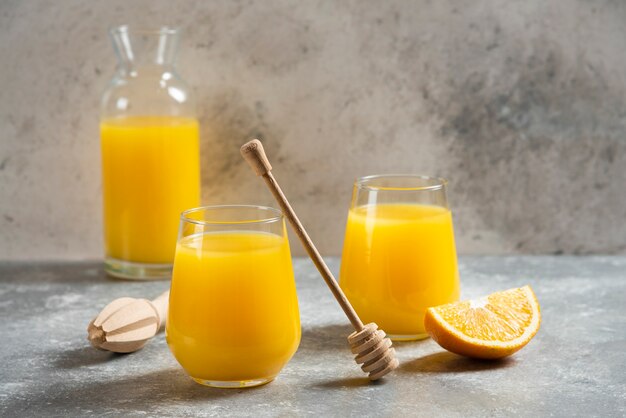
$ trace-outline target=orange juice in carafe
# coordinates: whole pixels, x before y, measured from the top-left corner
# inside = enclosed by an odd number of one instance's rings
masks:
[[[183,210],[200,205],[200,183],[198,123],[192,118],[164,116],[132,116],[103,120],[101,124],[101,137],[105,238],[105,250],[108,258],[136,263],[171,264],[174,257],[180,214]]]

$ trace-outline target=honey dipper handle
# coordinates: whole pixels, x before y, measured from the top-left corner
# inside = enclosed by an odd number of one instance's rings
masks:
[[[153,307],[156,311],[158,315],[159,320],[159,324],[158,329],[161,329],[165,324],[168,309],[169,297],[169,290],[160,295],[155,299],[151,303]]]
[[[321,256],[298,218],[271,172],[272,168],[266,156],[262,145],[259,140],[255,139],[241,146],[241,153],[244,158],[252,167],[258,176],[262,176],[273,195],[280,206],[283,213],[288,220],[295,231],[308,254],[348,318],[357,331],[362,330],[364,325],[339,286],[333,275]]]

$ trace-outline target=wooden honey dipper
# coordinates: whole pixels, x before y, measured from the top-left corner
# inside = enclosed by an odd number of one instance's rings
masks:
[[[128,353],[136,351],[143,347],[149,339],[156,335],[163,326],[167,315],[169,292],[168,290],[152,301],[127,297],[118,298],[107,305],[88,325],[88,339],[93,346],[99,349],[120,353]]]
[[[392,343],[383,330],[379,330],[375,322],[364,325],[341,289],[308,235],[271,172],[272,167],[259,140],[255,139],[243,145],[240,150],[243,157],[251,166],[258,176],[262,176],[286,217],[295,231],[308,254],[353,326],[355,331],[347,337],[352,353],[356,355],[355,360],[368,375],[369,379],[373,381],[381,378],[396,368],[400,364],[395,356],[395,350],[391,347]]]

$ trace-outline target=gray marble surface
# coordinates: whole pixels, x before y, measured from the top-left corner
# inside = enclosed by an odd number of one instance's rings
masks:
[[[86,340],[86,323],[110,300],[125,295],[140,297],[154,297],[168,286],[163,282],[137,283],[108,280],[97,263],[5,263],[0,265],[0,365],[0,415],[5,416],[283,416],[435,416],[454,417],[477,416],[625,416],[626,410],[626,257],[467,257],[460,260],[463,298],[471,298],[498,290],[531,284],[542,306],[543,323],[538,335],[527,347],[506,361],[492,362],[469,360],[446,352],[431,341],[396,344],[401,367],[381,383],[368,383],[352,360],[345,339],[351,329],[309,260],[296,259],[295,268],[304,335],[298,352],[275,381],[263,387],[246,390],[219,390],[200,386],[189,379],[170,354],[162,333],[137,354],[117,355],[92,349]],[[329,259],[332,270],[337,271],[338,259]]]

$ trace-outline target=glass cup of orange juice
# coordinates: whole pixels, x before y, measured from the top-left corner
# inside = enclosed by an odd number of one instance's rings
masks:
[[[166,338],[173,355],[189,375],[198,383],[212,387],[233,388],[258,386],[272,381],[295,353],[301,338],[299,311],[289,246],[283,217],[280,211],[269,207],[238,205],[201,207],[183,212],[175,255],[166,330]]]
[[[440,178],[412,175],[375,175],[358,178],[354,185],[352,201],[348,217],[340,271],[340,284],[346,295],[364,322],[374,322],[387,332],[392,339],[399,341],[417,340],[428,337],[424,327],[425,310],[429,307],[459,300],[460,289],[451,212],[448,206],[446,190],[447,181]]]

